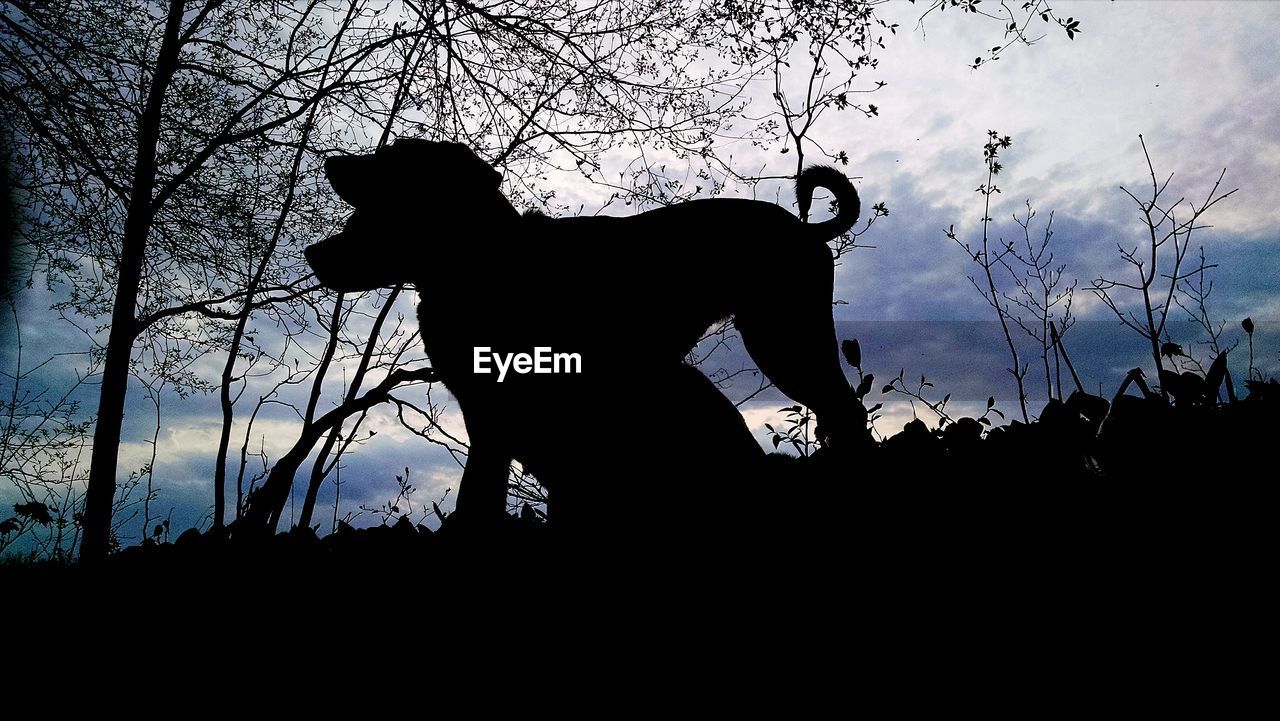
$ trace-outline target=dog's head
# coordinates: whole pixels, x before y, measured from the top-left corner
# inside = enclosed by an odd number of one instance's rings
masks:
[[[437,242],[467,242],[466,234],[451,234],[441,241],[436,235],[478,219],[493,220],[494,214],[517,215],[500,192],[501,175],[462,144],[403,138],[370,154],[331,157],[325,161],[325,174],[338,196],[356,208],[341,233],[306,248],[306,257],[322,284],[341,291],[361,291],[415,280],[411,273],[422,268],[414,261],[437,255],[441,248],[428,245]]]

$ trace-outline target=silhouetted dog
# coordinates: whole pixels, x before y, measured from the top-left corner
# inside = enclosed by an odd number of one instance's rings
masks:
[[[713,473],[718,449],[708,447],[704,461],[658,469],[637,456],[649,437],[656,452],[666,443],[698,448],[707,422],[714,437],[751,438],[731,404],[696,370],[682,370],[682,360],[713,322],[732,316],[753,361],[784,394],[816,411],[824,440],[853,447],[866,436],[866,414],[842,375],[832,317],[833,264],[827,241],[851,229],[859,214],[859,198],[847,178],[830,167],[807,168],[797,180],[798,202],[807,211],[815,186],[829,188],[839,204],[837,218],[808,225],[775,204],[745,199],[701,199],[626,217],[552,218],[519,214],[500,192],[500,175],[461,144],[404,139],[373,154],[329,158],[324,168],[335,191],[355,208],[342,233],[308,248],[305,255],[322,283],[338,290],[361,291],[401,283],[414,283],[420,295],[419,325],[431,363],[460,405],[472,446],[458,497],[459,514],[474,520],[498,518],[505,507],[507,468],[517,458],[549,486],[553,503],[577,508],[573,495],[619,498],[600,483],[630,485]],[[495,360],[537,350],[579,356],[579,373],[523,372],[517,363],[500,379]],[[478,348],[484,350],[486,373],[476,373]],[[691,409],[694,423],[682,423],[681,408]]]

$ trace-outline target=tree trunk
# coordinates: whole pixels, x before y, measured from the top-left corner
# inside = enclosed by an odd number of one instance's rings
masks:
[[[252,307],[252,301],[260,274],[256,274],[251,281],[245,297],[244,306],[238,319],[221,377],[219,398],[222,415],[222,422],[214,470],[214,512],[213,529],[222,529],[225,523],[225,505],[226,461],[231,435],[234,409],[231,394],[231,385],[234,381],[234,368],[240,346]]]
[[[104,560],[109,550],[112,514],[121,430],[128,385],[130,356],[137,333],[136,308],[147,239],[153,220],[152,200],[157,169],[155,162],[164,97],[177,66],[180,36],[185,0],[172,0],[168,10],[163,39],[140,122],[128,213],[126,217],[120,257],[119,276],[107,343],[83,518],[82,563],[92,565]]]
[[[263,536],[275,533],[297,471],[322,436],[338,426],[348,417],[365,411],[389,399],[391,391],[400,385],[412,382],[433,382],[437,379],[432,368],[420,368],[414,370],[396,369],[380,383],[359,398],[352,398],[305,426],[293,447],[275,464],[263,485],[252,494],[245,514],[237,525],[237,534],[242,538]]]
[[[310,528],[315,505],[317,501],[319,491],[325,477],[324,468],[326,462],[338,440],[340,427],[335,427],[328,434],[316,458],[298,521],[298,526],[302,528]]]

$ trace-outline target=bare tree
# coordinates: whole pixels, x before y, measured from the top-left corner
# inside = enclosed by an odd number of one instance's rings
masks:
[[[1020,3],[1011,3],[1003,0],[997,3],[992,2],[982,5],[982,0],[928,0],[926,9],[919,18],[916,26],[923,34],[926,18],[933,14],[942,15],[949,9],[964,15],[997,22],[1003,27],[1003,35],[998,44],[984,50],[973,61],[969,66],[975,69],[1000,59],[1006,51],[1015,46],[1031,46],[1043,39],[1044,35],[1035,33],[1033,28],[1037,19],[1046,24],[1057,24],[1070,40],[1081,32],[1080,22],[1073,17],[1061,18],[1050,6],[1047,0],[1026,0]],[[917,0],[908,0],[914,4]]]
[[[1052,247],[1054,215],[1051,211],[1037,240],[1033,240],[1031,228],[1036,213],[1028,199],[1025,216],[1019,218],[1015,213],[1013,219],[1022,230],[1023,245],[1012,244],[1003,263],[1018,291],[1013,294],[1004,294],[1006,300],[1030,317],[1024,318],[1021,312],[1012,312],[1012,319],[1038,346],[1044,374],[1046,397],[1054,397],[1055,379],[1058,397],[1063,398],[1061,375],[1061,340],[1075,323],[1072,307],[1077,280],[1072,279],[1069,283],[1065,281],[1066,264],[1056,263]],[[1051,352],[1055,361],[1052,373],[1049,360]]]
[[[1182,281],[1179,293],[1174,294],[1173,300],[1186,314],[1191,323],[1199,329],[1203,336],[1197,343],[1207,347],[1213,359],[1238,347],[1239,341],[1227,343],[1223,335],[1228,321],[1212,317],[1209,307],[1215,284],[1208,271],[1217,266],[1208,263],[1204,247],[1200,246],[1198,264],[1204,271]],[[1203,363],[1189,352],[1183,352],[1187,362],[1203,375],[1207,373],[1208,364]],[[1229,370],[1225,375],[1227,392],[1230,399],[1236,400]],[[1246,329],[1252,327],[1251,319],[1241,325]]]
[[[282,133],[324,98],[376,84],[381,69],[369,59],[400,36],[395,32],[373,31],[342,53],[330,54],[322,4],[269,7],[250,2],[170,0],[159,17],[150,3],[104,4],[70,1],[54,4],[12,3],[0,17],[4,31],[0,92],[7,101],[6,119],[17,128],[16,139],[27,160],[27,177],[46,179],[46,220],[61,205],[62,232],[35,237],[51,269],[71,281],[74,307],[83,316],[111,315],[103,347],[101,386],[84,515],[83,560],[101,559],[108,545],[120,433],[135,345],[141,339],[178,335],[194,353],[220,343],[227,328],[208,324],[194,335],[177,318],[196,314],[215,319],[235,317],[224,306],[247,297],[238,278],[224,273],[221,258],[247,256],[233,248],[254,238],[234,221],[248,189],[227,184],[245,174],[240,149],[253,142],[289,143]],[[89,237],[70,231],[73,225],[97,225]],[[279,288],[258,287],[257,292],[297,292],[297,284]],[[89,261],[90,276],[70,257]]]
[[[1185,267],[1194,231],[1210,227],[1203,223],[1203,215],[1217,203],[1235,193],[1237,189],[1221,192],[1221,184],[1226,172],[1224,168],[1199,206],[1182,196],[1171,202],[1162,199],[1174,174],[1160,181],[1157,176],[1143,137],[1139,135],[1151,183],[1150,195],[1141,199],[1125,187],[1120,188],[1139,207],[1143,240],[1134,246],[1117,243],[1120,258],[1133,269],[1136,278],[1132,283],[1101,277],[1094,280],[1090,288],[1125,326],[1138,333],[1149,343],[1152,361],[1161,381],[1161,395],[1168,400],[1162,356],[1181,353],[1180,346],[1167,338],[1167,321],[1181,287],[1214,266],[1205,263],[1203,254],[1198,264],[1189,269]],[[1136,310],[1128,308],[1116,295],[1117,289],[1137,293],[1142,301]]]

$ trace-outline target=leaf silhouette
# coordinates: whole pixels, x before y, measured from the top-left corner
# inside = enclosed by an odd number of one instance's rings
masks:
[[[1217,397],[1218,393],[1226,374],[1227,368],[1227,353],[1223,350],[1215,359],[1211,365],[1206,375],[1205,381],[1206,389],[1206,401],[1213,402]]]
[[[14,504],[13,509],[18,515],[27,517],[40,524],[46,526],[52,523],[53,519],[48,508],[45,504],[35,501],[24,504]]]
[[[842,354],[849,365],[856,368],[861,368],[861,351],[859,342],[855,339],[849,339],[842,342],[841,347]]]

